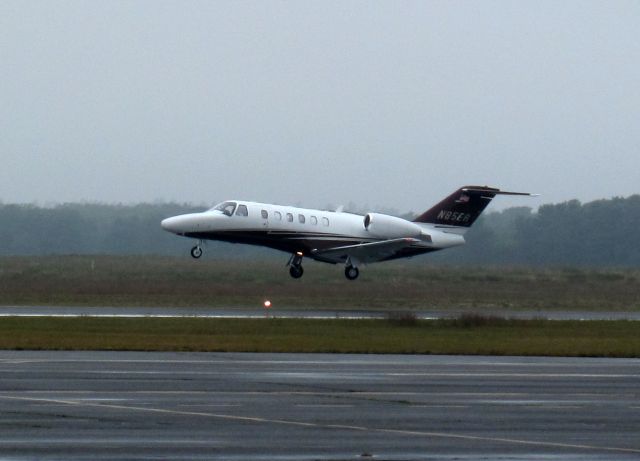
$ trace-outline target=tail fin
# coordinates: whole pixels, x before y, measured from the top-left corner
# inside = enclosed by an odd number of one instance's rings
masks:
[[[530,196],[534,194],[502,191],[498,189],[485,186],[464,186],[416,218],[413,222],[434,224],[444,227],[453,227],[460,228],[464,231],[472,225],[496,195],[521,195]]]

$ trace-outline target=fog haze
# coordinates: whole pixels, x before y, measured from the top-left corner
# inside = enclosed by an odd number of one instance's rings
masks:
[[[500,196],[493,208],[556,202],[577,198],[583,201],[639,193],[640,99],[640,2],[539,1],[523,2],[379,2],[375,1],[265,2],[146,2],[0,1],[0,201],[51,203],[74,201],[124,202],[167,201],[206,203],[232,198],[313,206],[348,203],[417,211],[426,208],[464,183],[543,193],[542,198],[527,201]]]

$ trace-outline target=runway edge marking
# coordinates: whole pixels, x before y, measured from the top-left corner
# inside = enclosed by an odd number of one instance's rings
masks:
[[[530,440],[479,436],[449,433],[395,429],[381,428],[351,425],[314,423],[292,420],[274,419],[252,416],[245,416],[211,413],[186,411],[147,407],[94,403],[77,400],[66,400],[0,395],[1,399],[62,404],[71,406],[90,407],[177,415],[184,416],[195,416],[240,421],[277,424],[293,426],[327,429],[338,429],[367,432],[372,432],[412,436],[446,438],[477,441],[486,441],[510,444],[546,447],[627,453],[640,453],[640,449],[617,447],[607,447],[579,444],[573,444],[558,442],[549,442]]]

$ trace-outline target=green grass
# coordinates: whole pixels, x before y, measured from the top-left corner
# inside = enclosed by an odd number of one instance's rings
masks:
[[[640,322],[624,321],[585,321],[511,320],[478,316],[464,316],[456,319],[430,321],[407,319],[371,320],[349,320],[339,319],[323,320],[266,318],[262,319],[240,319],[148,318],[134,319],[112,318],[55,318],[43,317],[25,318],[9,317],[0,319],[0,349],[184,351],[309,352],[368,353],[572,356],[640,357]]]
[[[342,267],[306,261],[304,278],[297,280],[290,279],[283,261],[215,261],[212,254],[197,262],[189,258],[114,256],[57,256],[0,258],[0,305],[139,306],[206,307],[260,307],[263,299],[272,299],[275,308],[315,309],[349,308],[386,310],[409,309],[452,309],[478,311],[485,309],[639,311],[640,307],[638,292],[640,270],[620,269],[599,270],[575,268],[536,269],[517,267],[452,267],[430,266],[426,257],[423,262],[408,261],[384,263],[364,267],[358,280],[352,283],[344,278]]]

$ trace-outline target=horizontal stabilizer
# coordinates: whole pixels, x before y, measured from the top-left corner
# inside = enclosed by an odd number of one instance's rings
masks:
[[[524,192],[519,192],[503,191],[495,189],[490,189],[491,195],[502,195],[525,196],[529,196],[536,197],[541,194],[528,193]],[[465,192],[478,193],[486,192],[488,188],[481,188],[465,187],[460,190]]]

